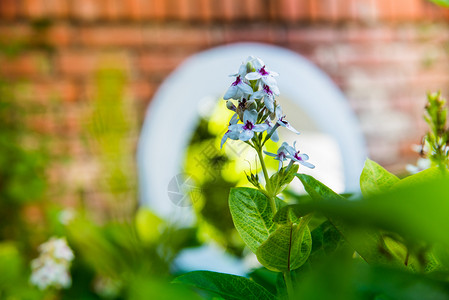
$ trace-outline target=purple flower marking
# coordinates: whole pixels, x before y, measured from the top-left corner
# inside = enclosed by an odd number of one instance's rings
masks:
[[[276,108],[276,112],[277,124],[278,124],[283,127],[284,127],[297,134],[299,134],[299,133],[296,129],[291,126],[289,122],[284,118],[287,116],[282,114],[282,109],[280,105],[279,104]]]
[[[286,148],[287,152],[287,157],[291,159],[292,159],[292,161],[298,162],[303,165],[307,167],[312,169],[316,167],[315,166],[307,161],[309,158],[310,157],[306,154],[301,154],[299,150],[296,150],[296,141],[295,141],[292,148],[289,144]]]
[[[263,152],[267,155],[272,157],[277,160],[279,160],[279,166],[278,170],[280,170],[282,168],[283,162],[284,161],[286,160],[288,156],[287,147],[290,147],[285,141],[278,149],[276,154],[265,151]]]

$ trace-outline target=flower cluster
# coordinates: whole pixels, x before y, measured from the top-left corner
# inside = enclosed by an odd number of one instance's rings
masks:
[[[280,94],[276,79],[279,74],[268,69],[262,60],[256,57],[250,56],[240,67],[238,73],[229,76],[235,77],[234,81],[228,89],[223,98],[227,101],[226,105],[228,109],[235,112],[228,125],[228,129],[221,141],[221,148],[228,139],[239,140],[247,143],[255,149],[260,148],[260,150],[268,139],[278,142],[279,138],[277,131],[278,127],[283,127],[299,135],[299,132],[290,125],[282,111],[282,109],[275,97]],[[276,154],[265,152],[266,155],[272,156],[279,161],[279,168],[281,168],[285,160],[290,159],[290,165],[296,162],[298,162],[307,167],[314,168],[313,164],[306,162],[309,157],[305,154],[300,154],[300,151],[296,150],[296,141],[293,147],[284,142],[278,150]]]
[[[50,240],[40,245],[38,249],[40,253],[39,257],[31,262],[32,272],[30,280],[32,284],[37,286],[39,289],[43,290],[49,287],[62,288],[68,288],[71,284],[71,278],[68,270],[69,270],[71,262],[74,258],[74,254],[66,242],[65,238],[51,238]]]

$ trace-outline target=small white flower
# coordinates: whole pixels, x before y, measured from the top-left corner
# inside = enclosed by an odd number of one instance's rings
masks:
[[[285,119],[286,115],[283,115],[281,106],[279,104],[276,108],[276,114],[277,124],[288,129],[289,130],[297,134],[301,134],[296,129],[291,126],[289,122]]]
[[[223,98],[223,99],[227,100],[232,99],[237,99],[235,100],[241,99],[241,98],[252,94],[253,90],[250,85],[242,80],[242,76],[241,75],[237,75],[236,79],[231,85],[228,89]]]
[[[271,87],[275,86],[277,85],[276,81],[274,77],[279,75],[277,72],[271,71],[267,69],[263,61],[258,58],[254,58],[252,61],[252,65],[256,70],[257,71],[246,74],[245,78],[248,80],[256,80],[261,79],[262,83]]]
[[[224,144],[227,140],[229,138],[233,140],[238,140],[239,138],[240,133],[237,128],[235,128],[231,129],[231,126],[237,124],[238,120],[237,114],[234,114],[229,122],[228,129],[228,130],[223,136],[221,141],[220,148],[222,148]]]
[[[309,158],[310,157],[306,154],[301,154],[299,150],[296,150],[296,140],[293,145],[293,147],[288,145],[286,147],[287,154],[287,158],[289,158],[294,161],[299,163],[307,167],[312,169],[316,167],[315,166],[307,161]]]
[[[237,124],[229,126],[229,130],[240,132],[239,137],[240,141],[248,141],[253,137],[255,132],[262,132],[268,129],[270,127],[266,124],[256,124],[257,120],[258,114],[256,110],[246,110],[243,115],[243,124]]]
[[[65,262],[58,263],[51,259],[32,260],[33,271],[30,280],[32,284],[36,285],[39,289],[43,290],[51,286],[58,288],[68,288],[71,284],[71,278],[67,270],[67,266]]]
[[[287,147],[291,147],[285,142],[283,142],[283,143],[278,149],[276,154],[265,151],[264,152],[265,154],[269,156],[274,157],[274,159],[279,160],[279,166],[278,170],[282,169],[283,161],[287,160],[287,156],[288,152],[287,151]]]
[[[53,237],[47,242],[40,245],[39,248],[42,254],[45,254],[57,259],[60,259],[65,260],[70,262],[74,259],[74,255],[72,251],[67,244],[65,238],[62,238],[58,239]]]
[[[39,249],[40,253],[39,257],[31,262],[32,273],[30,278],[30,282],[42,290],[52,286],[56,288],[68,288],[71,284],[71,279],[68,269],[69,271],[70,264],[74,257],[72,250],[68,246],[66,240],[62,238],[61,239],[51,238],[48,242],[41,244],[38,249]]]
[[[251,99],[262,99],[263,97],[264,103],[265,105],[270,112],[274,112],[274,96],[278,96],[280,93],[279,88],[276,86],[269,87],[271,86],[264,84],[262,89],[254,93],[251,97]]]

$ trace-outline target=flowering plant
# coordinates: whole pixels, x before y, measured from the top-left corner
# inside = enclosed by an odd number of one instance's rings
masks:
[[[441,210],[449,212],[449,200],[441,204],[440,198],[449,199],[447,165],[446,110],[442,109],[443,102],[438,95],[429,95],[429,103],[426,109],[428,116],[427,120],[432,130],[425,138],[431,157],[438,166],[402,179],[392,174],[373,161],[367,159],[360,178],[361,195],[339,195],[311,176],[298,172],[300,167],[315,168],[309,161],[309,156],[299,151],[296,144],[282,143],[275,154],[264,150],[267,140],[279,141],[278,129],[282,127],[299,134],[288,122],[276,98],[280,93],[276,80],[277,73],[268,69],[259,58],[249,57],[239,68],[234,81],[224,95],[228,109],[235,112],[221,141],[222,148],[228,139],[239,140],[253,148],[257,154],[262,170],[263,177],[259,179],[259,174],[250,172],[247,179],[255,188],[239,187],[231,189],[229,196],[229,207],[235,227],[248,248],[254,253],[261,265],[270,271],[278,274],[277,279],[270,283],[254,272],[251,279],[234,275],[205,271],[197,271],[185,274],[175,279],[177,283],[187,284],[227,299],[329,299],[333,298],[344,299],[414,299],[407,296],[412,294],[428,296],[415,288],[415,284],[424,286],[435,297],[443,299],[447,296],[446,285],[429,275],[437,273],[449,279],[449,239],[444,228],[449,230],[449,223]],[[282,200],[279,196],[294,178],[299,178],[309,196],[303,196],[288,192]],[[279,161],[278,170],[269,176],[264,159],[274,159]],[[321,278],[330,282],[323,290]],[[404,286],[403,281],[414,284]]]

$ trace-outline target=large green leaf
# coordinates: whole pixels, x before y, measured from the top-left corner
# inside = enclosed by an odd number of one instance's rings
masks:
[[[232,188],[229,196],[229,205],[234,224],[241,237],[248,247],[255,253],[261,244],[267,240],[270,234],[276,230],[277,226],[273,221],[273,212],[270,206],[268,198],[263,193],[258,190],[250,188],[239,187],[239,188]],[[276,206],[279,208],[282,204],[281,200],[276,199]]]
[[[434,167],[427,169],[402,179],[395,184],[393,185],[392,189],[410,188],[418,184],[422,184],[426,182],[434,182],[432,181],[437,180],[442,177],[440,176],[447,175],[447,171],[437,167]]]
[[[260,263],[270,270],[274,271],[283,272],[293,270],[299,268],[307,259],[310,253],[312,246],[312,241],[310,231],[307,224],[297,225],[293,224],[281,225],[274,233],[272,233],[269,237],[258,249],[256,253],[258,259]]]
[[[189,285],[211,292],[220,296],[227,300],[227,299],[234,300],[240,299],[249,300],[253,299],[256,300],[275,299],[275,296],[260,285],[249,279],[239,276],[227,274],[208,271],[194,271],[177,277],[173,282],[176,283],[181,283]]]
[[[388,190],[395,184],[399,182],[399,178],[392,174],[375,162],[371,160],[367,159],[360,177],[360,186],[363,196],[367,197],[374,194],[384,192]]]
[[[367,228],[358,228],[350,225],[353,225],[344,218],[339,218],[337,214],[330,215],[327,210],[325,213],[329,220],[344,237],[348,243],[363,259],[369,263],[391,263],[393,258],[388,252],[381,236],[377,231]],[[331,206],[335,208],[341,208],[341,205],[348,204],[352,202],[339,195],[322,183],[311,176],[303,174],[296,174],[303,184],[305,189],[315,201],[309,204],[300,204],[300,208],[297,209],[305,214],[314,210],[311,207],[320,203],[324,202],[330,207],[329,211],[332,211]],[[357,206],[357,202],[353,205]]]

